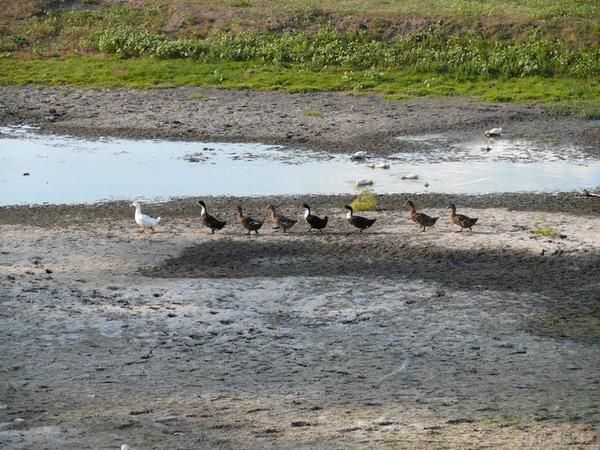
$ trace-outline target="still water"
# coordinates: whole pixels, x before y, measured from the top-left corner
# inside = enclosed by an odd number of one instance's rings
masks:
[[[379,193],[413,193],[422,192],[478,194],[482,193],[532,191],[551,192],[595,188],[600,185],[600,161],[586,156],[581,150],[506,138],[492,140],[484,139],[450,143],[441,135],[398,137],[407,145],[415,144],[415,151],[407,151],[384,158],[370,158],[364,162],[351,161],[349,155],[338,155],[257,144],[208,143],[150,140],[104,139],[87,139],[39,134],[33,129],[25,127],[0,127],[0,205],[84,203],[121,199],[164,200],[175,197],[217,195],[257,196],[279,194],[329,194],[352,193],[356,191],[356,181],[365,179],[373,181],[372,189]],[[389,163],[390,169],[374,169],[367,166],[379,163]],[[419,179],[401,179],[408,175],[416,175]]]

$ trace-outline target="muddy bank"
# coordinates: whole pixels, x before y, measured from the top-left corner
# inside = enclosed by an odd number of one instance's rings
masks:
[[[284,235],[265,226],[260,236],[246,236],[239,226],[229,224],[214,236],[183,212],[166,219],[155,234],[137,234],[130,210],[127,217],[80,214],[102,206],[57,209],[51,222],[40,218],[53,208],[32,208],[41,223],[0,224],[0,447],[15,449],[119,448],[125,442],[133,448],[460,448],[464,447],[597,448],[600,422],[600,385],[599,374],[600,316],[597,280],[600,216],[462,206],[459,211],[480,218],[473,232],[457,233],[446,217],[422,234],[400,208],[364,214],[378,219],[373,228],[361,236],[349,227],[334,198],[330,207],[319,205],[317,213],[330,215],[330,229],[323,235],[306,233],[303,222]],[[444,212],[421,201],[425,213]],[[557,236],[535,234],[539,229],[550,230]],[[230,198],[214,205],[229,209]]]
[[[450,201],[464,208],[502,208],[519,211],[560,212],[582,216],[581,220],[585,221],[586,216],[600,216],[600,199],[581,197],[573,193],[542,194],[528,193],[476,195],[417,194],[377,195],[378,209],[384,211],[401,209],[401,205],[409,198],[415,201],[419,208],[436,208],[443,216]],[[131,217],[130,201],[116,201],[89,205],[41,205],[0,207],[0,224],[27,224],[42,227],[90,223],[97,220],[122,220]],[[311,195],[306,196],[232,197],[202,197],[210,206],[211,213],[233,220],[234,206],[243,205],[244,209],[259,217],[266,215],[266,205],[273,204],[290,216],[302,215],[302,203],[307,202],[316,208],[342,209],[344,205],[350,203],[354,197],[350,195]],[[197,201],[201,197],[191,197],[159,203],[144,204],[144,210],[152,214],[159,214],[166,220],[182,218],[197,218],[199,213]]]
[[[377,96],[353,96],[337,93],[288,94],[189,88],[150,90],[102,89],[77,89],[66,87],[29,87],[0,87],[0,124],[5,125],[24,123],[39,126],[45,132],[71,134],[88,137],[107,136],[234,142],[257,142],[340,152],[367,150],[376,155],[385,155],[414,149],[414,144],[398,141],[397,136],[438,132],[453,133],[463,138],[467,135],[481,136],[486,129],[500,125],[512,137],[543,139],[564,145],[575,144],[595,155],[599,155],[600,131],[599,122],[549,116],[543,108],[504,104],[482,104],[459,99],[421,99],[406,101],[389,101]]]

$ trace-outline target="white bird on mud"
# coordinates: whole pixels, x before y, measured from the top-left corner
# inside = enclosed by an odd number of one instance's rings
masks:
[[[365,151],[357,151],[351,155],[351,160],[364,160],[367,156],[367,152]]]
[[[489,130],[485,131],[485,136],[490,137],[497,137],[501,136],[502,132],[502,128],[500,127],[495,127],[497,128],[492,128]]]
[[[149,216],[142,213],[141,209],[141,205],[137,202],[133,202],[130,206],[135,208],[135,221],[140,228],[137,232],[143,233],[146,228],[150,228],[153,233],[155,228],[159,223],[162,217],[153,218]]]

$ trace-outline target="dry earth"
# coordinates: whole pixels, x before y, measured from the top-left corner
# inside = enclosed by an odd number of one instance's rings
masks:
[[[245,236],[239,227],[229,225],[214,237],[201,227],[192,210],[171,205],[148,205],[148,212],[167,217],[157,234],[137,234],[130,216],[103,217],[98,211],[120,211],[121,205],[61,208],[2,208],[0,230],[0,447],[14,449],[115,449],[125,442],[133,448],[528,448],[598,448],[600,444],[600,296],[599,216],[486,208],[462,208],[462,212],[481,218],[474,232],[455,233],[445,217],[431,230],[421,234],[403,211],[388,205],[385,211],[365,214],[379,219],[372,230],[362,235],[352,232],[332,199],[324,199],[315,212],[332,217],[331,230],[323,235],[307,234],[302,222],[286,235],[267,229],[259,236]],[[213,213],[231,219],[233,199],[213,199]],[[273,198],[288,215],[299,215],[290,198]],[[261,216],[265,199],[254,199],[246,209]],[[550,229],[564,237],[535,237],[535,230]],[[425,211],[446,214],[439,206]]]

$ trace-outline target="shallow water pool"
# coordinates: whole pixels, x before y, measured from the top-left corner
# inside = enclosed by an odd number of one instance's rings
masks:
[[[247,196],[301,194],[338,194],[356,192],[356,181],[364,179],[373,181],[373,189],[379,193],[411,193],[424,192],[476,194],[498,192],[541,191],[549,192],[594,188],[600,184],[600,161],[588,157],[576,148],[560,148],[507,138],[492,140],[484,139],[452,144],[442,135],[400,137],[408,142],[415,141],[415,150],[396,154],[386,158],[375,158],[362,162],[351,161],[349,155],[336,155],[257,144],[206,143],[149,140],[105,139],[87,139],[39,134],[32,128],[22,127],[0,127],[0,205],[53,203],[91,203],[100,201],[122,199],[164,200],[174,197],[216,195],[232,195]],[[378,163],[389,163],[390,169],[374,169],[367,166]],[[402,179],[408,175],[416,175],[419,179]]]

